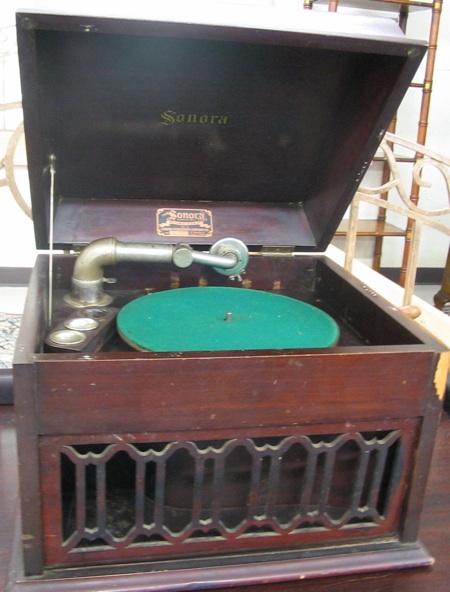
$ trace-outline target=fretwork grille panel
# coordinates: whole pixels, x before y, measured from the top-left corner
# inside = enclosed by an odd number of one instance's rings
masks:
[[[328,434],[296,434],[283,437],[235,437],[219,440],[196,441],[192,439],[136,443],[136,438],[123,436],[112,442],[90,444],[60,443],[55,466],[58,470],[60,507],[52,519],[60,517],[60,556],[86,551],[97,551],[107,558],[108,551],[125,552],[125,557],[132,557],[134,548],[140,557],[144,548],[154,557],[197,552],[200,548],[226,551],[228,545],[233,549],[303,544],[319,533],[342,539],[360,536],[362,531],[394,531],[396,526],[389,517],[401,502],[405,478],[405,455],[411,455],[412,431],[398,428],[379,431],[357,431]]]

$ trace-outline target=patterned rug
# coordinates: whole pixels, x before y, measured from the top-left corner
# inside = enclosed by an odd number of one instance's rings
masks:
[[[0,369],[8,368],[12,368],[12,364],[15,346],[21,322],[21,315],[17,314],[8,314],[0,312]]]

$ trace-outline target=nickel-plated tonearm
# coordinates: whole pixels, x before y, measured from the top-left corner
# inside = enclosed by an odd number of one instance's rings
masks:
[[[65,301],[73,307],[81,308],[96,305],[106,305],[110,303],[112,298],[102,290],[105,280],[103,274],[103,267],[125,261],[132,261],[152,263],[172,263],[181,268],[189,267],[193,263],[200,263],[214,268],[217,272],[240,280],[240,275],[244,270],[248,261],[248,249],[242,241],[234,238],[224,238],[213,244],[208,252],[196,251],[190,245],[183,243],[175,245],[148,244],[144,243],[126,243],[110,237],[96,240],[91,243],[81,252],[76,261],[72,278],[71,292],[65,296]]]

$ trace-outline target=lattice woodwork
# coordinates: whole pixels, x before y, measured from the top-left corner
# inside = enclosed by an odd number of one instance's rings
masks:
[[[393,516],[397,515],[405,480],[405,456],[411,453],[415,425],[409,420],[395,428],[366,431],[349,430],[332,433],[294,433],[281,437],[236,437],[207,440],[145,441],[143,436],[127,435],[88,444],[66,443],[64,438],[46,438],[41,444],[45,513],[49,519],[44,520],[49,564],[70,563],[75,557],[79,563],[81,554],[93,552],[103,558],[147,556],[152,558],[250,548],[254,546],[270,548],[304,543],[327,531],[330,539],[346,539],[361,535],[362,530],[378,535],[382,532],[395,532],[396,525]]]

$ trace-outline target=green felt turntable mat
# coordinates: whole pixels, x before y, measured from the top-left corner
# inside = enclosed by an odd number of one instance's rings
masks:
[[[337,342],[339,335],[338,326],[330,316],[315,307],[298,300],[277,294],[241,288],[209,287],[176,289],[147,295],[130,302],[122,308],[117,317],[118,332],[127,343],[138,350],[159,352],[178,351],[212,351],[310,348],[331,347]]]

